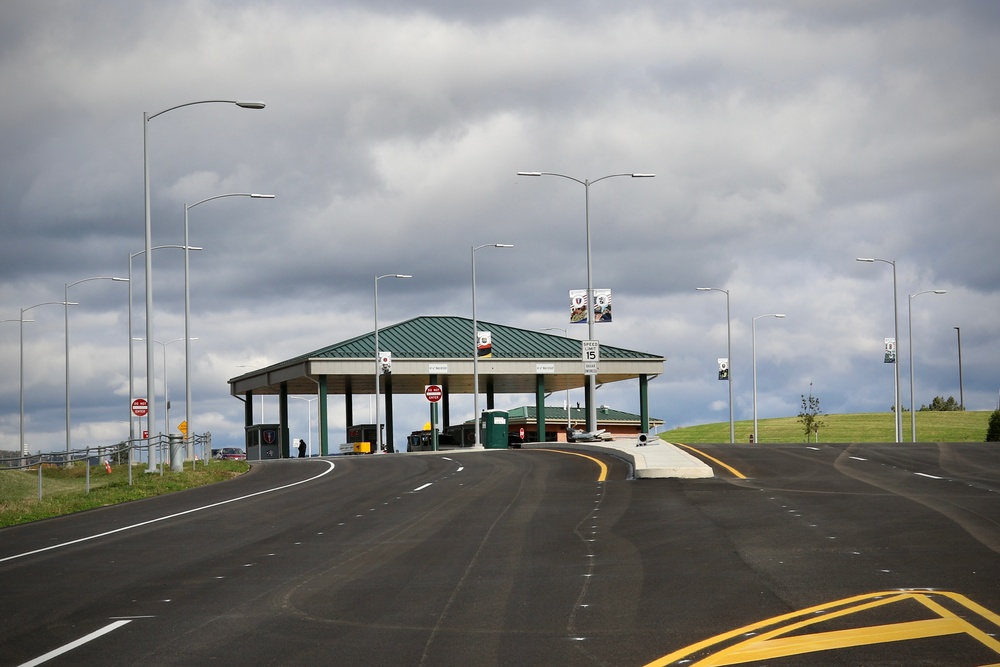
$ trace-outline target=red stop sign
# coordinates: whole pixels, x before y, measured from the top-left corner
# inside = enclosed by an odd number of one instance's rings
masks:
[[[140,417],[146,416],[148,412],[148,403],[146,399],[142,398],[137,398],[132,401],[131,408],[132,412],[135,416]]]
[[[431,403],[440,401],[443,395],[443,391],[441,385],[429,385],[425,387],[425,396]]]

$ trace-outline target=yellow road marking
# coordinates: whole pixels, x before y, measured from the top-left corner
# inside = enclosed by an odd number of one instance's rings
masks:
[[[739,471],[725,463],[691,446],[680,443],[670,443],[689,450],[715,463],[731,472],[735,476],[740,479],[746,479],[746,476]]]
[[[607,465],[598,459],[588,455],[580,453],[561,450],[547,449],[538,449],[538,451],[545,451],[563,454],[569,454],[582,457],[591,460],[599,466],[600,470],[600,474],[597,481],[602,482],[606,480],[608,469]]]
[[[934,598],[947,599],[1000,629],[1000,616],[959,594],[945,591],[911,590],[872,593],[816,606],[749,625],[694,644],[650,663],[645,667],[664,667],[682,660],[689,667],[719,667],[780,658],[821,651],[950,635],[965,635],[976,640],[985,647],[1000,655],[1000,642],[993,636],[996,632],[987,632],[948,609]],[[937,618],[865,626],[842,630],[804,633],[803,628],[904,601],[915,601],[930,610]],[[714,645],[721,648],[693,662],[692,656],[710,650]],[[753,635],[744,641],[732,644],[726,642],[747,635]]]

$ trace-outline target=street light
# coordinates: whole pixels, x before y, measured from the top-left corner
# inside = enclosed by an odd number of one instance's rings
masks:
[[[755,344],[755,324],[757,320],[766,317],[785,318],[785,314],[765,314],[752,318],[752,364],[753,386],[753,432],[754,444],[759,443],[758,432],[757,407],[756,361]]]
[[[132,344],[134,340],[144,340],[140,338],[134,338],[132,328],[132,258],[146,253],[145,249],[129,254],[128,271],[129,280],[128,295],[128,334],[129,356],[129,437],[130,449],[136,441],[132,408],[132,404],[135,399],[134,382],[134,357]],[[153,472],[152,464],[154,449],[151,439],[147,439],[148,472]],[[185,249],[200,251],[202,247],[192,247],[177,245],[161,245],[150,248],[154,250],[166,248]],[[147,393],[147,405],[152,402],[152,396]],[[152,368],[147,366],[147,375],[152,375]],[[149,424],[147,411],[147,428]],[[146,430],[151,431],[151,427]]]
[[[571,406],[570,399],[570,390],[567,383],[566,396],[567,430],[567,442],[569,442],[569,438],[572,431]],[[559,327],[547,327],[540,330],[545,331],[552,331],[557,330],[563,332],[565,338],[569,338],[567,329]],[[544,440],[544,435],[542,439]]]
[[[209,197],[184,207],[184,304],[185,346],[185,430],[183,434],[185,443],[185,454],[187,459],[194,459],[194,433],[191,412],[192,400],[190,354],[190,281],[189,256],[189,236],[188,211],[198,205],[217,199],[229,197],[247,197],[261,199],[272,199],[276,196],[272,194],[240,193],[229,193]]]
[[[214,103],[234,104],[242,108],[251,109],[264,109],[265,103],[258,101],[224,100],[202,100],[177,105],[152,114],[143,111],[143,160],[144,182],[145,262],[145,319],[146,363],[147,369],[152,369],[154,364],[154,350],[148,342],[154,340],[152,272],[152,239],[151,206],[148,150],[148,122],[161,115],[179,108],[196,105]],[[147,371],[147,396],[152,396],[155,389],[153,373]],[[152,425],[155,415],[155,402],[150,400],[147,414],[148,424]],[[155,472],[150,459],[148,472]]]
[[[317,401],[319,397],[307,398],[300,396],[292,396],[292,398],[307,401],[307,434],[310,440],[312,439],[312,402]],[[310,456],[311,446],[307,442],[307,457]],[[317,441],[318,439],[318,433],[317,435]]]
[[[476,270],[475,255],[476,251],[486,247],[503,248],[513,248],[511,244],[494,243],[496,244],[485,244],[472,247],[471,254],[472,290],[473,340],[473,384],[474,406],[474,448],[481,448],[480,437],[479,393],[478,364],[478,324],[476,310]]]
[[[727,380],[729,397],[730,444],[735,443],[734,415],[733,406],[732,369],[731,344],[730,295],[729,290],[719,288],[707,287],[697,287],[696,291],[717,291],[725,294],[727,303],[727,361],[728,365],[727,374]]]
[[[941,295],[947,292],[944,290],[925,290],[908,296],[908,334],[910,385],[910,391],[911,433],[912,442],[917,442],[916,433],[914,391],[913,343],[912,340],[912,302],[913,298],[922,294],[931,293]]]
[[[109,280],[117,282],[129,282],[128,278],[104,276],[98,276],[84,279],[64,285],[64,322],[65,358],[65,433],[67,461],[71,448],[70,398],[70,358],[69,335],[69,288],[81,283],[97,280]]]
[[[594,340],[594,296],[592,274],[591,230],[589,216],[589,186],[603,180],[616,177],[649,178],[655,177],[655,174],[645,173],[619,173],[607,175],[593,180],[586,179],[582,180],[568,175],[552,172],[516,172],[520,176],[554,176],[564,178],[583,185],[585,189],[586,256],[587,260],[587,307],[589,312],[587,317],[588,333],[588,340]],[[587,378],[588,404],[587,425],[587,431],[592,432],[596,430],[596,374],[589,374]]]
[[[894,333],[896,346],[894,364],[894,400],[895,442],[899,443],[902,439],[902,427],[901,410],[899,388],[900,381],[899,376],[898,348],[899,344],[898,311],[896,270],[896,261],[879,258],[856,258],[856,261],[863,262],[880,262],[892,265],[893,279]]]
[[[961,341],[960,327],[953,327],[956,331],[957,335],[958,351],[958,364],[959,372],[960,394],[960,406],[963,411],[964,409],[964,393],[962,373],[962,364]]]
[[[164,406],[165,410],[164,419],[164,433],[169,435],[170,431],[169,424],[169,399],[168,376],[166,350],[168,345],[185,340],[184,338],[177,338],[165,342],[154,339],[154,342],[162,347],[163,372],[164,382]],[[150,406],[154,401],[148,400]],[[141,337],[134,340],[143,340]]]
[[[25,441],[24,416],[24,352],[23,323],[31,320],[25,320],[23,315],[27,312],[38,307],[48,305],[79,305],[74,302],[57,302],[51,301],[37,304],[24,308],[20,308],[20,357],[19,361],[20,397],[20,448],[22,457],[27,457],[27,449]]]
[[[376,453],[381,453],[382,438],[380,424],[379,398],[380,390],[381,361],[379,347],[378,306],[378,280],[388,277],[402,279],[412,278],[412,275],[400,274],[386,274],[382,275],[376,275],[374,279],[374,312],[375,328],[374,332],[375,354],[375,419],[376,441]]]

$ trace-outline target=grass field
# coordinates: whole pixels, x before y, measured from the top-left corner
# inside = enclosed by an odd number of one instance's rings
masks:
[[[917,439],[921,442],[984,442],[991,411],[940,412],[936,411],[917,411],[916,416]],[[820,415],[819,419],[824,423],[818,434],[819,442],[892,442],[896,439],[892,412],[880,413],[833,415]],[[659,437],[671,442],[692,443],[729,443],[729,421],[718,423],[679,428],[659,433]],[[770,419],[758,419],[758,436],[761,443],[805,443],[803,427],[796,417]],[[735,442],[747,443],[753,430],[753,420],[735,421]],[[903,413],[902,441],[911,442],[911,413]]]
[[[160,473],[147,474],[145,464],[133,466],[133,485],[128,485],[128,470],[126,466],[114,466],[110,475],[102,466],[92,466],[90,472],[90,492],[86,493],[86,467],[82,462],[69,467],[57,466],[42,466],[42,501],[38,500],[38,468],[23,470],[0,470],[0,527],[12,525],[163,494],[225,480],[246,472],[250,468],[245,461],[213,461],[207,466],[199,463],[193,471],[190,463],[186,463],[184,472],[171,473],[168,468],[161,477]]]

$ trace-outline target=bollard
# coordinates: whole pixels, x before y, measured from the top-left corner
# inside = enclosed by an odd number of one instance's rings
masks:
[[[183,472],[184,451],[183,444],[183,439],[181,435],[177,434],[168,434],[170,458],[170,468],[172,472]]]

